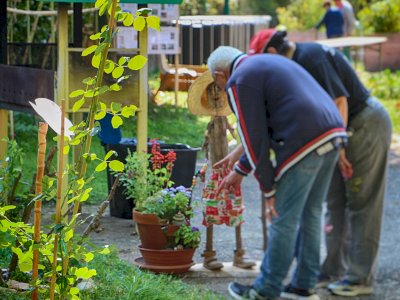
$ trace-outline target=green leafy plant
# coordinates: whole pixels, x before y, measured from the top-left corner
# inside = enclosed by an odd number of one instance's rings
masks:
[[[15,140],[7,140],[7,153],[6,157],[4,161],[0,161],[0,203],[4,205],[14,204],[15,197],[16,195],[16,191],[22,175],[22,171],[23,159],[24,155],[21,149]]]
[[[193,227],[187,225],[183,225],[179,227],[179,228],[174,234],[175,241],[176,245],[180,246],[184,248],[196,248],[199,246],[201,239],[201,234],[198,228],[193,226]]]
[[[358,17],[363,28],[365,33],[369,34],[372,33],[392,33],[400,31],[400,21],[399,17],[400,11],[400,0],[385,0],[383,1],[379,1],[366,6],[358,13]]]
[[[8,217],[9,212],[16,208],[12,205],[0,206],[0,232],[5,234],[0,234],[0,248],[9,248],[18,256],[18,269],[22,272],[31,272],[33,268],[34,254],[40,253],[38,267],[40,276],[29,282],[35,292],[48,293],[51,299],[79,299],[79,290],[75,285],[79,279],[88,279],[96,275],[96,270],[89,268],[88,263],[94,258],[95,254],[105,254],[109,253],[107,246],[99,249],[94,248],[85,242],[75,231],[78,220],[80,204],[89,199],[92,188],[87,188],[87,184],[94,180],[95,174],[102,171],[108,166],[116,172],[121,172],[125,166],[117,160],[111,158],[114,152],[109,152],[102,158],[91,152],[92,137],[96,134],[96,121],[104,117],[107,110],[113,114],[112,123],[114,128],[121,126],[124,118],[132,117],[135,113],[136,107],[132,105],[124,107],[117,103],[112,103],[108,109],[106,104],[101,102],[99,97],[108,92],[112,93],[121,89],[120,82],[129,76],[124,76],[124,69],[128,68],[135,71],[140,69],[147,63],[147,58],[140,54],[130,58],[126,57],[122,58],[116,63],[108,59],[108,51],[117,32],[115,22],[121,22],[126,26],[133,26],[136,30],[140,31],[148,27],[159,30],[160,26],[159,19],[154,16],[148,16],[149,10],[139,10],[134,16],[121,10],[118,5],[118,0],[97,0],[95,6],[101,15],[109,13],[109,23],[101,29],[100,33],[93,34],[90,38],[99,43],[84,50],[82,56],[92,55],[92,65],[97,71],[95,76],[86,78],[82,82],[85,88],[70,92],[69,97],[76,100],[72,111],[78,111],[87,100],[90,104],[89,112],[87,120],[66,129],[74,134],[68,135],[62,130],[56,138],[59,145],[59,166],[56,178],[45,177],[43,181],[43,192],[39,192],[33,200],[38,203],[51,195],[56,198],[56,208],[55,221],[49,233],[39,232],[40,240],[35,240],[39,226],[35,227],[35,232],[31,225],[20,222],[15,222]],[[77,146],[82,146],[78,153],[80,158],[77,164],[67,164],[65,170],[62,157],[69,153],[70,149]],[[115,81],[109,85],[103,85],[103,74],[110,74]],[[87,174],[87,166],[93,163],[97,164],[94,173]],[[62,180],[66,174],[70,179],[64,188]],[[69,208],[72,212],[71,220],[67,220],[66,212]],[[9,200],[9,192],[3,191]]]
[[[276,11],[277,15],[280,25],[284,25],[287,30],[294,30],[301,31],[310,29],[314,27],[322,17],[324,12],[322,5],[320,0],[295,0],[290,2],[290,4],[286,6],[278,7]]]
[[[186,217],[190,217],[191,211],[189,205],[189,201],[191,197],[191,190],[184,187],[171,187],[174,182],[170,180],[176,156],[176,154],[173,150],[165,154],[161,153],[159,142],[153,140],[150,154],[131,152],[128,153],[124,170],[121,174],[120,181],[125,188],[125,193],[129,199],[133,200],[135,205],[135,209],[143,213],[152,213],[157,215],[160,219],[164,219],[168,223],[172,223],[174,217],[177,213],[181,213]]]

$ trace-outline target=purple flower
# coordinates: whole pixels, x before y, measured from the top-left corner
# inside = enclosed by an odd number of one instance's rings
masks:
[[[192,226],[191,228],[192,232],[199,231],[199,228],[195,226]]]

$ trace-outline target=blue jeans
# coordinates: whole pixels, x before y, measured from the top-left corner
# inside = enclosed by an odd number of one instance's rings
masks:
[[[341,277],[355,283],[367,285],[372,285],[378,252],[381,228],[387,168],[387,163],[391,137],[391,124],[390,119],[385,109],[378,101],[371,97],[367,102],[367,107],[355,115],[349,122],[349,127],[353,129],[353,135],[349,140],[349,144],[346,150],[347,157],[352,164],[354,173],[350,180],[344,181],[337,169],[334,174],[327,201],[327,208],[326,223],[331,229],[326,234],[327,255],[322,266],[321,275],[334,278]]]
[[[273,297],[279,296],[282,289],[282,282],[288,271],[293,258],[297,235],[299,231],[299,248],[297,260],[297,268],[291,283],[295,287],[305,289],[313,288],[317,282],[320,266],[320,249],[322,204],[327,195],[328,189],[332,174],[338,158],[338,150],[335,149],[327,154],[320,156],[314,152],[310,154],[289,170],[280,180],[277,184],[276,203],[276,210],[279,216],[274,218],[272,223],[269,227],[268,242],[268,247],[263,259],[261,267],[261,273],[256,279],[253,287],[262,295]]]

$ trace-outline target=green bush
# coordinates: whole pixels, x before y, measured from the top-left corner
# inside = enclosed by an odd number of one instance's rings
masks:
[[[318,22],[322,18],[325,11],[320,0],[294,0],[288,6],[284,7],[278,7],[277,12],[278,19],[280,24],[285,26],[289,30],[307,30],[314,27]]]
[[[370,74],[372,75],[368,78],[366,83],[367,87],[371,89],[372,94],[376,97],[380,99],[389,100],[400,100],[400,70],[394,73],[392,73],[389,69],[383,70],[385,71]]]
[[[365,33],[391,33],[400,31],[400,0],[385,0],[383,1],[379,1],[369,6],[367,6],[358,13],[358,17],[363,28]]]

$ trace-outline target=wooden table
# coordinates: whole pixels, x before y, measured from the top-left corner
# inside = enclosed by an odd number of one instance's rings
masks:
[[[335,38],[322,40],[317,40],[316,42],[324,45],[336,48],[347,47],[356,47],[357,53],[359,48],[369,48],[379,53],[378,57],[379,61],[379,66],[381,66],[381,45],[387,41],[387,37],[343,37],[339,38]]]

